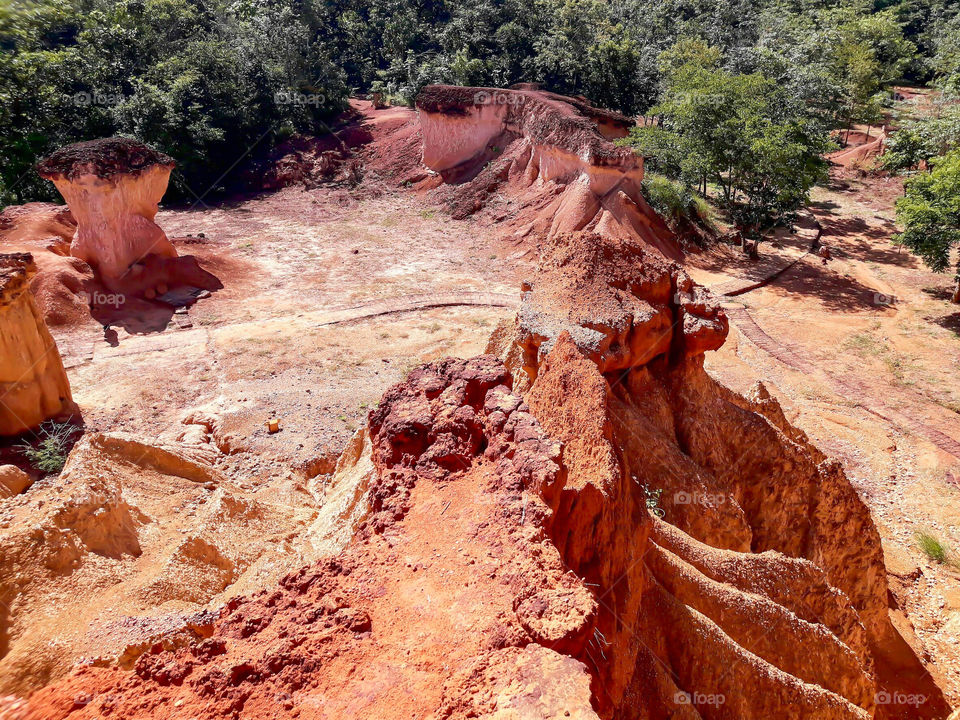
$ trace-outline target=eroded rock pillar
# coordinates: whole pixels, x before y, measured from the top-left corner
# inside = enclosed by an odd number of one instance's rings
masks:
[[[85,261],[93,268],[99,280],[112,289],[119,287],[133,265],[152,255],[164,258],[177,258],[177,251],[162,229],[154,221],[159,203],[165,193],[174,162],[170,157],[134,140],[125,138],[107,138],[68,146],[57,151],[37,166],[41,176],[53,182],[69,206],[78,224],[71,248],[72,255]]]
[[[29,291],[29,280],[37,272],[32,256],[27,253],[0,254],[0,435],[16,435],[39,425],[46,420],[70,414],[75,410],[68,381],[58,349]]]

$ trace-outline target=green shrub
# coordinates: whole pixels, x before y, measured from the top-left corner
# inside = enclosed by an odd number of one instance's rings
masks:
[[[938,563],[943,564],[947,562],[949,555],[947,546],[932,534],[922,531],[917,533],[917,539],[921,549],[928,558]]]
[[[18,446],[25,457],[36,470],[46,473],[59,473],[63,468],[72,445],[72,439],[78,428],[70,423],[59,423],[51,421],[42,425],[39,430],[37,443],[24,443]]]
[[[642,189],[645,197],[652,207],[661,215],[669,220],[678,220],[683,219],[703,225],[713,226],[713,212],[706,200],[689,189],[682,183],[654,173],[647,173],[642,184]]]

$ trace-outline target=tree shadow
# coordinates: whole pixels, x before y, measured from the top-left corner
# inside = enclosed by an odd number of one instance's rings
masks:
[[[146,300],[141,298],[131,297],[115,304],[91,305],[90,311],[95,320],[104,326],[104,340],[113,347],[119,344],[117,333],[111,328],[118,327],[123,329],[130,335],[160,332],[166,329],[174,314],[174,308],[164,303]]]
[[[823,239],[825,243],[848,257],[861,261],[905,267],[915,267],[918,260],[908,251],[899,246],[893,246],[889,239],[896,231],[895,225],[887,220],[880,226],[871,226],[861,217],[822,217],[820,221],[823,229]],[[830,245],[833,238],[840,239],[835,245]],[[887,246],[877,245],[881,242],[886,242]]]
[[[928,317],[925,319],[953,332],[956,335],[960,336],[960,312],[954,313],[938,317]]]
[[[947,286],[939,287],[935,286],[930,286],[921,289],[923,293],[934,299],[948,302],[952,299],[953,293],[953,286]]]
[[[134,265],[128,274],[113,283],[113,288],[96,290],[89,295],[91,316],[104,327],[104,340],[110,344],[119,343],[115,333],[110,334],[113,326],[120,327],[130,334],[147,334],[165,331],[171,321],[177,308],[191,305],[215,291],[223,288],[223,284],[216,276],[202,268],[194,256],[188,255],[171,258],[161,258],[151,254]]]
[[[827,309],[841,313],[851,313],[882,309],[892,304],[892,299],[879,290],[870,287],[851,277],[838,274],[824,266],[802,261],[788,270],[775,281],[772,286],[790,294],[809,297],[818,301]]]

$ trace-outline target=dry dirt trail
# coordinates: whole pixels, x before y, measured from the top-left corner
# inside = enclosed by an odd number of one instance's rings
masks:
[[[918,393],[900,390],[894,400],[898,405],[891,405],[866,384],[855,379],[847,380],[825,372],[830,381],[834,392],[860,405],[883,420],[897,424],[926,439],[960,462],[960,444],[947,432],[960,436],[960,418],[942,430],[928,423],[918,421],[914,418],[924,414],[930,401]],[[724,309],[740,331],[760,348],[779,361],[800,372],[814,374],[819,367],[801,350],[774,339],[758,325],[746,307],[727,304]]]

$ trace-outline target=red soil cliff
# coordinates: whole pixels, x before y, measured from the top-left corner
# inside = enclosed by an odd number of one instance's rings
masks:
[[[18,720],[289,718],[704,718],[712,720],[946,718],[944,695],[890,621],[882,548],[871,516],[840,468],[788,424],[777,402],[761,393],[749,400],[716,383],[703,369],[703,353],[722,346],[729,326],[722,309],[669,258],[680,256],[676,240],[640,196],[641,160],[608,143],[590,106],[537,91],[431,87],[418,98],[425,157],[459,217],[490,207],[495,193],[510,198],[501,218],[535,245],[540,258],[515,321],[496,329],[486,356],[430,362],[387,391],[369,417],[365,434],[337,465],[355,483],[338,489],[358,501],[359,528],[341,552],[249,597],[231,599],[215,616],[194,622],[192,642],[160,643],[140,656],[132,670],[86,665],[7,711]]]
[[[29,284],[37,269],[29,253],[0,254],[0,435],[15,435],[38,426],[47,419],[70,414],[75,411],[69,384],[58,349],[30,292]]]
[[[505,196],[512,201],[508,219],[518,238],[588,229],[615,238],[641,240],[670,258],[682,257],[675,237],[643,197],[640,186],[643,176],[643,160],[630,149],[615,146],[609,139],[621,127],[603,112],[579,100],[538,91],[438,86],[426,86],[416,100],[423,138],[423,163],[441,175],[443,181],[452,185],[450,203],[454,217],[467,217],[484,207],[495,196]]]

